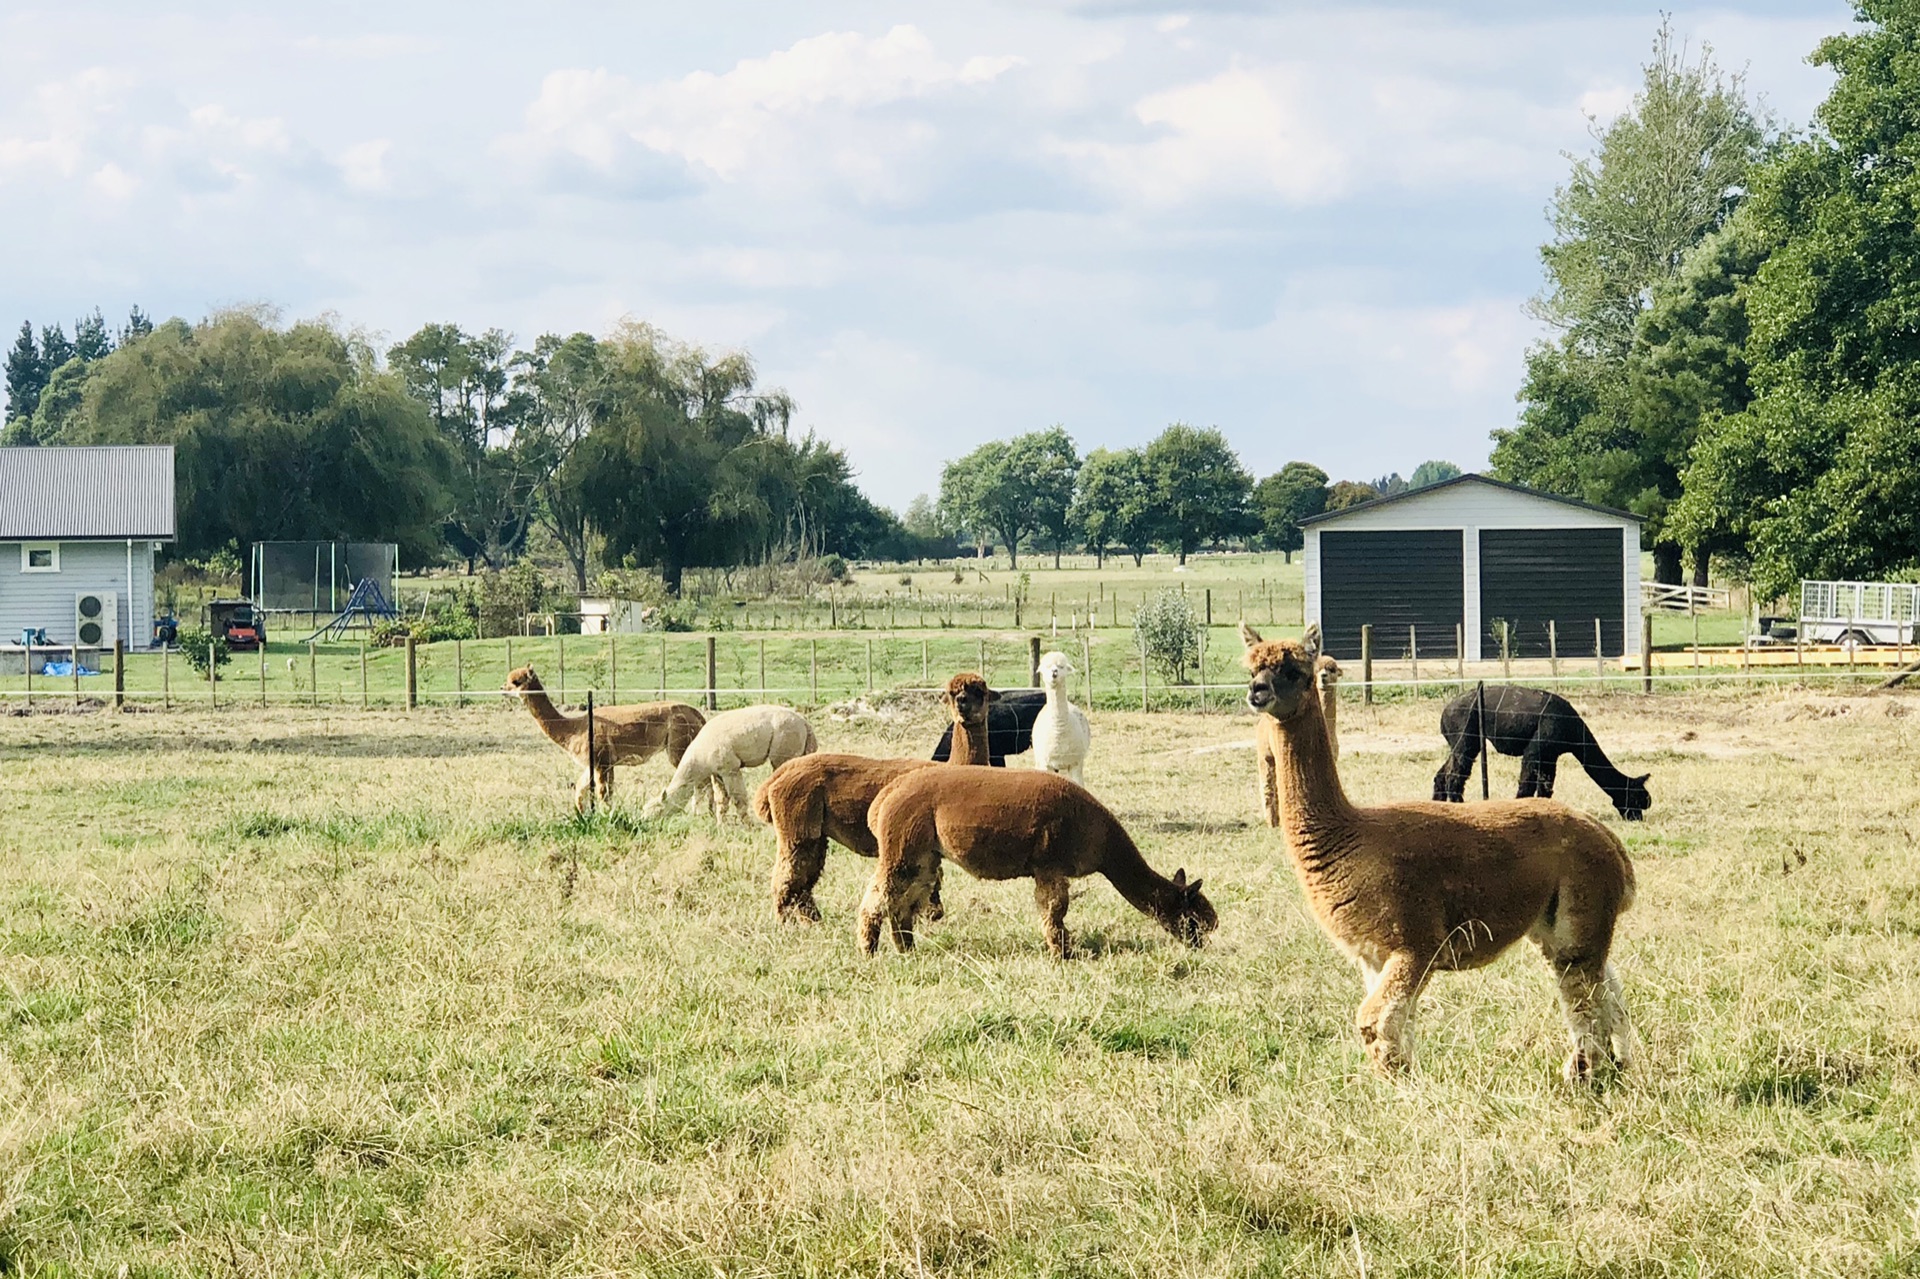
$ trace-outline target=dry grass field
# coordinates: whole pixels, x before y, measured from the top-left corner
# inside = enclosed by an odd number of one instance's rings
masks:
[[[1062,965],[1044,952],[1027,887],[947,876],[947,913],[912,956],[856,954],[851,919],[869,865],[836,848],[821,887],[822,925],[779,926],[769,907],[770,832],[633,816],[665,764],[623,774],[614,815],[573,820],[570,766],[519,710],[34,715],[0,720],[0,1273],[144,1275],[1888,1275],[1920,1272],[1920,699],[1775,692],[1597,702],[1589,719],[1622,766],[1652,773],[1656,808],[1625,835],[1641,884],[1616,952],[1644,1049],[1633,1072],[1597,1095],[1560,1083],[1563,1035],[1545,966],[1519,951],[1482,974],[1438,977],[1422,1003],[1417,1073],[1398,1084],[1368,1074],[1350,1027],[1361,986],[1309,920],[1276,838],[1255,822],[1246,716],[1099,713],[1089,778],[1160,868],[1203,874],[1223,925],[1205,951],[1184,951],[1097,879],[1082,883],[1071,914],[1082,955]],[[1345,780],[1360,800],[1426,796],[1440,757],[1436,702],[1364,710],[1350,701],[1343,716]],[[938,727],[923,704],[887,720],[815,720],[825,749],[921,754]],[[1616,823],[1599,792],[1569,763],[1561,797]],[[1497,760],[1494,785],[1511,793],[1516,762]]]

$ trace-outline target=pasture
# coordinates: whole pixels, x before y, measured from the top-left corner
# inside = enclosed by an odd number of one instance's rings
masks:
[[[923,929],[916,954],[859,957],[852,916],[871,865],[835,847],[820,887],[821,925],[778,925],[768,898],[773,836],[765,827],[636,817],[667,766],[620,770],[615,812],[576,821],[569,809],[574,769],[517,706],[365,713],[353,707],[0,717],[0,1273],[422,1275],[1843,1275],[1920,1273],[1920,714],[1920,699],[1775,690],[1588,702],[1589,722],[1621,766],[1653,774],[1649,819],[1624,826],[1570,760],[1558,794],[1607,820],[1632,849],[1641,889],[1615,949],[1643,1049],[1634,1071],[1596,1095],[1560,1083],[1564,1036],[1546,967],[1524,947],[1481,974],[1438,977],[1422,1001],[1416,1073],[1399,1084],[1369,1074],[1350,1026],[1361,985],[1308,918],[1276,835],[1256,824],[1248,716],[1098,711],[1087,775],[1160,870],[1202,874],[1223,922],[1210,947],[1185,951],[1098,879],[1079,883],[1070,917],[1081,956],[1058,964],[1043,949],[1028,883],[984,884],[948,871],[945,922]],[[1359,801],[1425,797],[1442,755],[1434,701],[1361,706],[1342,706],[1343,779]],[[942,721],[923,699],[853,723],[813,714],[823,749],[923,755]],[[1494,792],[1512,794],[1516,761],[1495,758]]]

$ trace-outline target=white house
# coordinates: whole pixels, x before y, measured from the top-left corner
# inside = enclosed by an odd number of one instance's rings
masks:
[[[109,648],[117,638],[132,648],[151,647],[154,556],[160,545],[176,537],[174,459],[172,446],[38,447],[0,447],[0,643],[18,646],[23,629],[43,630],[50,644]]]
[[[1374,655],[1396,660],[1416,648],[1421,657],[1454,658],[1463,635],[1468,661],[1499,656],[1501,623],[1505,623],[1513,656],[1547,656],[1551,642],[1562,657],[1593,656],[1597,638],[1605,657],[1638,654],[1641,517],[1468,473],[1448,481],[1303,520],[1306,620],[1320,624],[1330,653],[1348,661],[1360,655],[1360,627],[1372,625]]]

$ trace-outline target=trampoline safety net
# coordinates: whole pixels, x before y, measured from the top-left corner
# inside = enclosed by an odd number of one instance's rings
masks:
[[[253,544],[251,572],[252,598],[258,607],[271,611],[334,613],[345,607],[358,580],[370,577],[389,600],[394,598],[398,544],[345,542],[265,542]]]

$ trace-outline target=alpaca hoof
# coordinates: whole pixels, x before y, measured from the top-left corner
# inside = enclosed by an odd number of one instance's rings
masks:
[[[1411,1056],[1404,1046],[1382,1037],[1370,1026],[1361,1026],[1359,1031],[1365,1053],[1373,1070],[1382,1076],[1393,1077],[1405,1075],[1411,1068]]]
[[[869,957],[876,956],[878,949],[882,924],[878,916],[871,916],[863,912],[858,920],[857,941],[862,952]]]
[[[1591,1084],[1594,1079],[1592,1061],[1588,1053],[1582,1050],[1576,1050],[1569,1054],[1563,1068],[1563,1077],[1568,1084]]]
[[[784,922],[818,923],[822,917],[820,910],[810,894],[803,896],[798,896],[781,903],[777,909],[778,917]]]
[[[938,922],[944,919],[944,908],[941,902],[936,898],[929,903],[924,917],[930,922]]]

